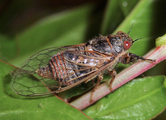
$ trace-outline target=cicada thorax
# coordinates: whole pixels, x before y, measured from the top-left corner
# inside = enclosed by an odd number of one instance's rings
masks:
[[[99,36],[101,37],[97,38],[96,38],[89,41],[88,44],[89,46],[87,47],[91,48],[92,51],[96,51],[102,54],[104,54],[110,56],[110,59],[114,59],[111,57],[117,57],[118,55],[126,50],[126,47],[128,50],[127,46],[127,44],[129,48],[130,47],[132,43],[132,39],[130,38],[129,37],[127,34],[123,33],[123,34],[119,32],[119,33],[116,34],[118,35]]]

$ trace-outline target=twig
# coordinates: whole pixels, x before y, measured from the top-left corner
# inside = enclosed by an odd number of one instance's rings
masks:
[[[112,85],[113,90],[114,90],[120,87],[134,78],[139,75],[151,68],[155,66],[157,64],[165,59],[166,59],[166,45],[162,46],[158,46],[157,48],[153,49],[144,56],[145,58],[150,59],[154,59],[157,61],[153,62],[143,61],[139,61],[136,63],[125,69],[117,75],[113,84]],[[70,104],[80,110],[81,110],[89,106],[95,102],[111,92],[109,88],[109,83],[107,82],[102,84],[96,89],[96,90],[93,95],[93,100],[92,102],[88,102],[90,101],[91,91],[84,95],[72,102]]]

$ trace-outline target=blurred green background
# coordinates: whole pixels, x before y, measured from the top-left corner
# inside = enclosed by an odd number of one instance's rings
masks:
[[[80,1],[75,0],[71,1],[72,0],[63,0],[59,1],[55,0],[46,0],[48,1],[42,0],[23,0],[25,1],[19,0],[1,0],[0,3],[0,22],[1,30],[0,32],[9,36],[14,36],[21,32],[38,21],[39,20],[50,15],[59,14],[57,13],[62,13],[63,11],[67,11],[71,9],[85,5],[90,3],[95,4],[96,8],[98,6],[96,9],[96,14],[100,12],[103,12],[107,1],[105,0],[90,0],[92,1],[86,0],[78,0]],[[102,20],[102,18],[99,19]]]

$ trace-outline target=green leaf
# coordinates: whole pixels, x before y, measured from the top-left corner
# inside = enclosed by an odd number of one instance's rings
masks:
[[[29,119],[33,120],[40,119],[47,119],[52,120],[59,119],[61,120],[66,119],[71,120],[75,119],[76,120],[80,119],[84,120],[89,119],[79,111],[76,109],[70,106],[64,102],[53,96],[51,97],[37,99],[33,99],[23,98],[17,95],[12,90],[12,88],[10,84],[11,82],[11,77],[9,74],[13,69],[12,67],[1,62],[0,63],[0,80],[1,78],[0,84],[0,88],[2,88],[0,92],[0,97],[1,95],[0,101],[1,105],[0,110],[0,119],[25,119]]]
[[[162,36],[157,38],[156,41],[156,46],[161,46],[166,45],[166,34]]]
[[[9,38],[3,35],[0,35],[0,58],[7,61],[15,57],[16,57],[16,45],[15,40],[14,42],[12,38]]]
[[[101,27],[101,31],[102,35],[106,35],[112,33],[125,18],[132,10],[135,5],[138,1],[139,0],[132,0],[134,1],[128,0],[123,1],[125,0],[111,0],[109,1],[108,2],[106,7],[106,11],[103,19],[103,23]]]
[[[33,26],[32,26],[28,29],[19,35],[18,34],[17,38],[20,44],[20,55],[25,54],[28,52],[30,52],[42,47],[42,46],[49,45],[53,46],[56,44],[51,44],[54,43],[56,40],[56,43],[58,43],[58,41],[62,41],[66,39],[67,42],[66,45],[68,44],[72,44],[78,40],[77,43],[76,43],[77,45],[80,41],[79,40],[84,38],[82,37],[84,36],[80,36],[79,35],[80,39],[76,39],[75,37],[79,38],[78,37],[78,33],[73,34],[74,30],[76,32],[78,28],[79,33],[81,30],[86,28],[85,24],[86,24],[88,16],[88,12],[90,11],[92,6],[85,6],[70,11],[57,14],[51,16],[40,21]],[[56,45],[57,46],[62,44],[57,44]],[[31,46],[31,49],[29,49],[29,46]],[[75,24],[70,24],[73,23]],[[70,33],[70,37],[69,35]],[[68,35],[68,39],[67,37]]]
[[[87,109],[83,111],[93,119],[104,119],[113,119],[130,120],[139,119],[143,120],[150,119],[156,116],[156,115],[164,110],[166,105],[166,78],[163,76],[158,76],[154,77],[148,77],[144,78],[136,79],[128,84],[127,84],[114,92],[113,94],[110,94],[91,107]]]

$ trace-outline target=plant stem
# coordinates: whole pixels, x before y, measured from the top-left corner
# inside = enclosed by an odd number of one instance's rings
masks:
[[[147,53],[144,57],[148,59],[153,59],[157,60],[155,62],[143,61],[139,61],[136,63],[125,69],[118,74],[115,79],[112,85],[112,89],[114,90],[120,87],[134,78],[151,68],[165,59],[166,59],[166,45],[162,46],[158,46],[158,47],[153,49]],[[103,97],[111,92],[109,86],[109,80],[108,82],[101,84],[96,90],[93,94],[92,102],[90,102],[91,93],[92,93],[91,91],[82,96],[74,101],[70,103],[73,106],[80,110],[81,110],[89,106]]]

